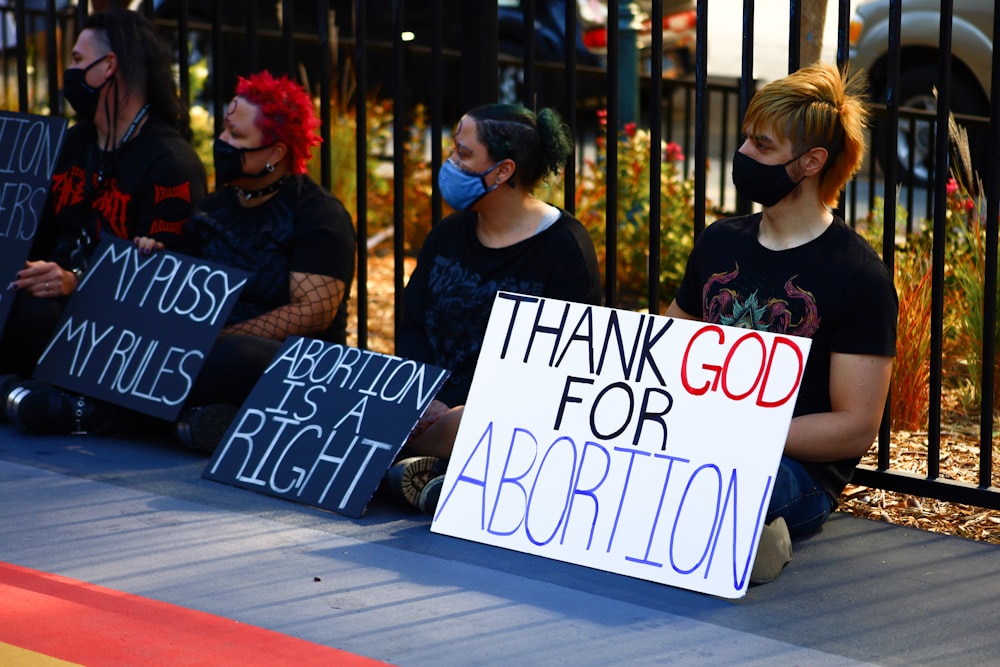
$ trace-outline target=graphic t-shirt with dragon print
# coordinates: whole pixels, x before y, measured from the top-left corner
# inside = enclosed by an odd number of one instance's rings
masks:
[[[795,416],[830,411],[829,383],[831,353],[895,356],[896,293],[889,270],[869,244],[838,218],[817,238],[802,246],[774,252],[757,242],[761,213],[718,221],[706,227],[692,251],[676,300],[681,310],[706,322],[811,338],[812,344],[795,410]],[[808,471],[835,497],[844,486],[858,459],[830,464],[807,464]]]

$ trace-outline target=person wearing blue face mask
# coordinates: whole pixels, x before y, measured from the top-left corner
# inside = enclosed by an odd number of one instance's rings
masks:
[[[871,246],[832,212],[844,187],[863,164],[869,112],[864,101],[863,79],[848,76],[829,64],[815,64],[764,86],[752,99],[745,114],[743,129],[746,139],[734,157],[732,177],[739,194],[764,206],[761,212],[711,223],[697,240],[675,299],[666,311],[669,316],[811,338],[811,348],[773,490],[750,582],[763,584],[776,578],[791,558],[791,539],[817,532],[833,510],[856,465],[871,446],[880,424],[891,377],[896,340],[897,298],[890,270]]]
[[[404,316],[395,351],[400,356],[437,365],[451,371],[450,377],[412,433],[398,463],[389,471],[387,483],[392,493],[428,513],[434,510],[446,459],[450,456],[463,406],[469,390],[495,294],[501,290],[590,304],[601,304],[601,282],[595,250],[587,230],[572,215],[533,196],[534,189],[548,175],[558,173],[573,154],[572,137],[556,111],[543,108],[537,115],[521,105],[492,104],[475,108],[465,114],[455,129],[453,151],[437,175],[441,195],[455,212],[434,226],[422,247],[404,293]]]

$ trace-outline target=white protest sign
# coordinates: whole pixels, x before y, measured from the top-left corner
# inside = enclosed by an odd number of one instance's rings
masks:
[[[729,598],[744,596],[759,537],[810,346],[807,339],[501,292],[495,302],[432,528],[435,532]]]

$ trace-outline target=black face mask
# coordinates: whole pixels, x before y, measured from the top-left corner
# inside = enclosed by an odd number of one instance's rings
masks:
[[[263,170],[255,174],[248,174],[244,172],[245,154],[271,147],[275,144],[252,148],[237,148],[216,137],[213,147],[214,164],[218,181],[224,185],[243,178],[260,178],[272,172],[273,168]]]
[[[732,170],[732,179],[738,193],[745,197],[766,207],[773,206],[786,197],[804,178],[793,182],[787,173],[786,166],[803,156],[801,154],[782,164],[769,165],[761,163],[738,151],[734,155]]]
[[[95,88],[86,83],[86,75],[88,71],[108,57],[106,55],[99,58],[84,68],[72,68],[64,71],[62,96],[73,108],[80,120],[92,121],[97,109],[100,90],[106,85],[110,79],[106,80],[99,86]]]

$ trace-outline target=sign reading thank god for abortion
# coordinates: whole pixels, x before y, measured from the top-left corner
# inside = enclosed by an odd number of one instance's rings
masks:
[[[207,356],[248,278],[244,271],[166,251],[143,255],[132,243],[108,236],[97,247],[87,270],[63,312],[53,335],[38,363],[33,377],[73,391],[167,420],[175,420]]]
[[[379,483],[401,449],[415,424],[445,382],[449,372],[434,366],[394,356],[313,339],[292,337],[285,342],[239,411],[203,472],[203,477],[358,518],[363,515]]]
[[[435,532],[724,597],[744,596],[810,345],[807,339],[502,292],[496,298],[432,526]]]
[[[28,257],[49,192],[49,185],[60,150],[66,126],[66,118],[0,111],[0,265],[5,273],[2,277],[2,288],[16,280],[16,272],[23,268]],[[0,332],[2,332],[13,302],[14,290],[3,289],[0,293]]]

